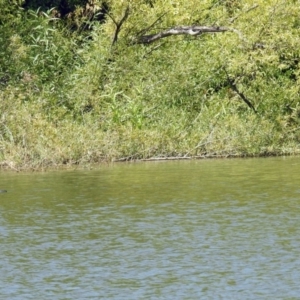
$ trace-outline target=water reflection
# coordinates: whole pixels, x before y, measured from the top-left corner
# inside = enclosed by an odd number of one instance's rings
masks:
[[[39,174],[28,174],[0,173],[1,188],[6,188],[9,192],[0,196],[0,299],[146,299],[297,299],[300,294],[299,282],[300,278],[300,230],[298,224],[300,187],[299,158],[272,158],[264,159],[194,161],[189,162],[121,164],[112,166],[104,166],[97,170],[58,171]]]

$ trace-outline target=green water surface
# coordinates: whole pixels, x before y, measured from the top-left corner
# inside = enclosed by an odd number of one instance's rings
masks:
[[[0,299],[184,299],[300,299],[300,157],[286,158],[210,160],[140,163],[105,165],[93,170],[51,171],[40,173],[22,173],[0,172],[0,188],[9,192],[0,194]]]

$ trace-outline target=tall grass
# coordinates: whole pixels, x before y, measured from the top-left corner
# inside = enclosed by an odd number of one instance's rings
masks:
[[[15,169],[37,169],[46,167],[133,159],[250,156],[298,154],[300,150],[299,66],[298,66],[300,43],[295,15],[299,9],[295,3],[283,8],[280,0],[276,5],[259,1],[262,10],[248,11],[250,0],[231,9],[220,3],[212,7],[210,17],[219,16],[221,11],[229,15],[221,17],[224,23],[229,22],[237,9],[240,13],[234,24],[248,38],[243,42],[235,33],[201,36],[197,38],[175,37],[154,46],[131,45],[131,32],[140,28],[160,14],[164,4],[151,11],[152,15],[148,21],[138,14],[143,7],[133,6],[132,17],[125,24],[118,43],[112,47],[111,42],[115,27],[111,19],[104,24],[95,24],[89,33],[71,31],[63,25],[62,21],[52,17],[51,12],[15,11],[14,17],[2,19],[5,25],[1,35],[0,100],[0,166]],[[183,18],[177,21],[175,13],[167,16],[164,25],[189,21]],[[249,107],[233,87],[232,81],[237,88],[255,107],[256,113]],[[112,14],[123,13],[122,6],[119,2],[112,9]],[[196,12],[200,18],[208,20],[205,10]],[[272,19],[272,27],[266,33],[265,22]],[[184,14],[187,18],[189,9],[193,9],[196,2],[191,2]],[[255,48],[257,42],[264,43],[264,48]]]

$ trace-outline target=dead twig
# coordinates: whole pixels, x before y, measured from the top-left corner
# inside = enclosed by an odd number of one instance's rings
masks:
[[[228,28],[216,26],[203,26],[193,25],[191,26],[179,26],[173,27],[155,34],[146,35],[142,35],[138,36],[135,42],[135,43],[140,44],[149,44],[159,39],[160,39],[173,35],[189,35],[196,36],[205,33],[216,33],[230,31],[230,29]]]
[[[161,44],[157,45],[151,49],[146,53],[142,56],[143,59],[150,55],[150,54],[159,48],[164,44],[166,43],[159,43]]]
[[[117,42],[119,33],[120,33],[121,28],[123,24],[129,16],[130,10],[129,6],[128,5],[123,16],[119,22],[106,10],[106,13],[114,23],[116,26],[116,28],[113,39],[112,43],[111,47],[112,46]]]
[[[164,13],[160,15],[152,24],[147,27],[148,28],[143,29],[137,33],[137,36],[141,36],[145,34],[148,31],[155,25],[159,22],[160,22],[162,18],[167,14],[165,13]]]
[[[229,20],[230,23],[234,23],[234,21],[242,15],[251,11],[257,8],[258,7],[260,6],[257,4],[256,4],[252,6],[246,10],[234,17]]]
[[[239,89],[238,89],[234,79],[230,78],[230,77],[226,69],[224,67],[224,69],[227,79],[228,82],[233,91],[235,91],[240,97],[247,105],[250,109],[251,108],[256,114],[257,112],[254,106],[253,105]]]

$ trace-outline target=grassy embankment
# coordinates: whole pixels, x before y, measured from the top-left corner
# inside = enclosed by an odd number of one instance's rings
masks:
[[[84,164],[105,161],[174,157],[255,156],[298,154],[300,150],[299,60],[300,50],[300,9],[298,3],[282,1],[247,1],[229,7],[228,1],[203,1],[203,6],[199,10],[196,1],[184,2],[177,7],[163,1],[156,1],[154,7],[132,0],[129,18],[124,22],[117,43],[111,45],[116,26],[108,15],[104,23],[95,23],[91,31],[72,30],[61,20],[55,20],[45,13],[22,10],[10,7],[11,14],[1,14],[0,53],[0,166],[14,169],[26,169],[69,164]],[[196,37],[184,36],[169,37],[149,45],[129,44],[141,29],[147,28],[165,11],[160,23],[154,26],[149,32],[156,32],[175,25],[212,24],[233,28],[239,31],[204,35]],[[116,20],[120,20],[126,8],[122,2],[109,1],[110,13]],[[241,95],[252,103],[256,112],[247,105]]]

